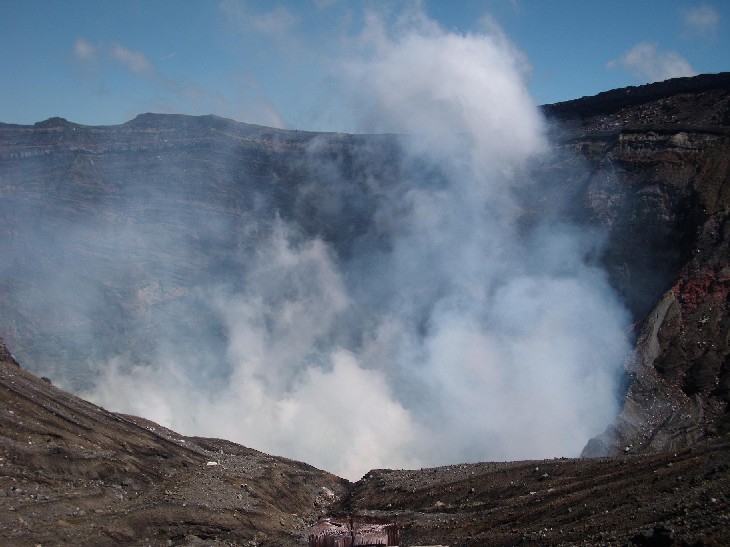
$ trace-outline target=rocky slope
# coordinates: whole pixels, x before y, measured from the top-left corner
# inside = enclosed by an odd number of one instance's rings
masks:
[[[0,532],[1,543],[54,545],[155,544],[198,544],[203,540],[239,545],[299,545],[318,516],[346,494],[349,485],[343,480],[304,464],[271,456],[221,440],[184,437],[151,422],[136,417],[113,414],[69,394],[3,359],[0,365]]]
[[[0,364],[0,543],[19,545],[232,545],[269,546],[306,545],[309,534],[322,517],[353,517],[395,524],[400,532],[400,544],[468,546],[530,544],[541,545],[726,545],[730,524],[730,438],[726,435],[684,450],[642,456],[471,464],[410,471],[374,470],[353,484],[301,463],[267,455],[225,441],[186,437],[143,419],[110,413],[62,391],[3,358]]]

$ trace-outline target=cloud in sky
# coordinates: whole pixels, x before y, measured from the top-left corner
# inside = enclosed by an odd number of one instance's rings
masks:
[[[128,70],[134,74],[146,76],[155,74],[155,70],[152,64],[143,52],[129,49],[119,44],[115,44],[110,51],[110,56]]]
[[[276,8],[268,12],[259,15],[251,20],[253,25],[262,32],[269,34],[284,34],[290,30],[297,22],[299,19],[283,6],[277,6]]]
[[[720,15],[714,7],[707,5],[704,5],[686,9],[683,13],[682,20],[686,36],[694,37],[698,36],[707,37],[711,37],[715,36],[718,29],[720,19]]]
[[[255,30],[269,36],[273,36],[283,38],[289,33],[300,19],[285,7],[280,5],[269,11],[261,12],[257,12],[250,8],[245,0],[222,0],[220,4],[221,11],[231,18],[237,24],[247,28]]]
[[[134,75],[150,78],[159,76],[153,64],[142,51],[133,50],[118,43],[111,46],[101,43],[93,44],[84,37],[80,37],[75,40],[73,51],[73,57],[78,64],[86,66],[92,65],[101,60],[106,60],[99,69],[115,65],[120,66]]]
[[[320,9],[324,9],[329,8],[336,4],[339,0],[315,0],[315,5]]]
[[[78,37],[74,43],[72,57],[79,75],[84,81],[91,82],[99,94],[114,95],[109,72],[119,67],[130,74],[137,86],[144,86],[157,92],[140,106],[138,110],[173,113],[195,111],[202,113],[213,113],[264,125],[281,128],[285,126],[282,116],[265,94],[260,82],[253,77],[237,76],[231,77],[230,81],[235,82],[236,97],[229,97],[210,87],[193,82],[180,75],[170,76],[158,69],[145,52],[130,48],[120,43],[113,44],[93,43],[83,37]],[[178,53],[174,52],[160,58],[161,63],[176,57]]]
[[[87,61],[94,60],[96,56],[97,51],[97,47],[84,38],[80,37],[76,41],[74,45],[74,56],[77,60],[82,61]]]
[[[607,62],[607,68],[611,69],[620,66],[624,68],[641,80],[651,82],[666,80],[671,78],[693,76],[697,74],[688,61],[676,52],[661,50],[655,42],[641,42],[632,47],[618,59]]]

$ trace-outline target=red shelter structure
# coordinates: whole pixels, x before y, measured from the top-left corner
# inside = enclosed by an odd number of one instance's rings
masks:
[[[397,546],[399,542],[399,532],[396,524],[392,523],[373,522],[352,517],[348,519],[322,519],[313,527],[309,536],[309,547],[360,547]]]

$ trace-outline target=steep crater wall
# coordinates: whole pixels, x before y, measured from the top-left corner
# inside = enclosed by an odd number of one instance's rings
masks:
[[[364,136],[281,131],[217,118],[146,114],[120,126],[88,128],[56,117],[32,126],[0,125],[0,252],[5,257],[0,278],[0,333],[19,360],[37,370],[52,371],[68,385],[85,386],[88,363],[123,354],[142,362],[149,359],[157,340],[172,333],[185,353],[199,352],[193,333],[205,332],[213,354],[223,359],[225,343],[220,324],[205,311],[192,287],[211,282],[236,285],[241,264],[232,257],[271,230],[279,214],[305,237],[320,236],[345,260],[355,248],[388,249],[389,230],[375,214],[396,187],[404,167],[399,136]],[[728,74],[674,80],[544,107],[555,146],[553,155],[535,168],[540,187],[518,196],[525,209],[525,225],[547,215],[606,232],[606,245],[601,259],[613,285],[632,313],[638,349],[627,369],[629,383],[622,413],[615,425],[588,444],[585,455],[663,449],[685,445],[729,427],[730,373],[728,330],[730,159],[730,89]],[[424,173],[437,181],[439,173]],[[150,234],[143,242],[135,235]]]
[[[570,181],[583,200],[585,220],[606,226],[609,234],[604,260],[616,288],[626,299],[634,317],[637,349],[628,369],[630,381],[623,410],[616,423],[586,447],[585,456],[680,448],[728,429],[728,388],[730,377],[728,301],[730,178],[730,113],[728,73],[613,91],[592,98],[544,107],[555,121],[560,150],[584,159],[590,175]]]

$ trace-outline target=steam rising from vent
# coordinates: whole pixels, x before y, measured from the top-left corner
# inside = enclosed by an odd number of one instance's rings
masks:
[[[609,287],[604,272],[590,259],[600,254],[600,238],[550,218],[529,223],[516,193],[540,192],[540,180],[529,176],[531,163],[548,152],[541,118],[524,85],[526,61],[501,34],[451,34],[422,18],[392,35],[374,18],[362,38],[366,52],[342,66],[366,130],[403,133],[397,177],[387,182],[367,170],[373,157],[349,157],[347,170],[331,156],[332,146],[326,135],[311,140],[300,164],[312,177],[296,189],[292,214],[281,211],[262,232],[256,227],[232,236],[224,221],[200,222],[220,238],[242,238],[226,258],[230,274],[203,280],[186,289],[189,305],[177,314],[178,320],[205,315],[212,331],[200,332],[166,327],[145,363],[125,355],[93,362],[96,378],[84,395],[110,409],[142,415],[186,434],[225,437],[260,450],[299,459],[352,479],[373,468],[426,466],[458,462],[578,455],[588,439],[601,431],[617,412],[617,381],[628,346],[624,331],[628,316]],[[369,222],[356,226],[349,225],[353,209]],[[168,233],[154,235],[161,241],[184,244]],[[356,189],[348,170],[358,172],[363,182]],[[138,235],[129,227],[131,244],[139,254]],[[174,299],[175,295],[159,290],[154,299]],[[262,193],[261,212],[274,209]],[[337,226],[330,233],[317,224]]]
[[[502,182],[495,174],[506,174],[543,149],[541,120],[524,83],[526,64],[520,53],[500,34],[484,35],[460,35],[447,33],[428,21],[394,39],[387,39],[382,32],[366,32],[371,55],[368,59],[351,63],[347,68],[354,84],[353,88],[358,104],[365,105],[363,123],[366,129],[404,133],[415,136],[416,152],[469,169],[474,177],[493,177],[492,191]],[[376,21],[371,21],[370,26],[378,26]]]

